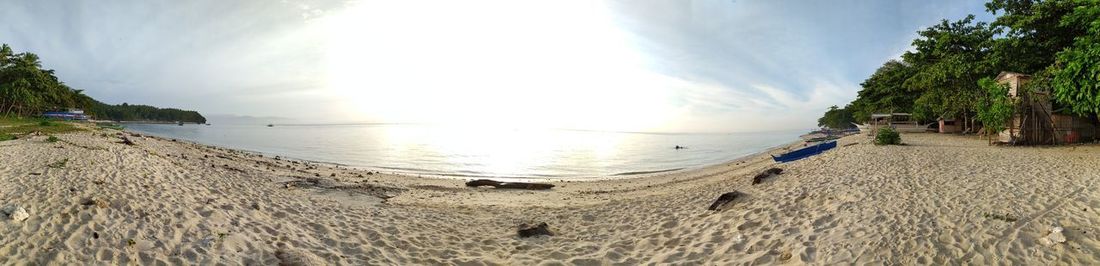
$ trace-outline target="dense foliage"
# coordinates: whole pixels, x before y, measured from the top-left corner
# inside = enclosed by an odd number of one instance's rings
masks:
[[[84,94],[82,90],[72,88],[66,85],[55,76],[53,70],[43,69],[38,56],[29,52],[15,53],[9,45],[3,43],[0,47],[0,115],[37,116],[43,112],[68,108],[81,108],[98,119],[115,120],[171,121],[205,123],[205,118],[195,111],[187,111],[176,109],[163,109],[141,105],[109,105],[99,102]]]
[[[839,108],[834,105],[827,111],[823,117],[818,120],[818,126],[826,127],[836,129],[852,128],[856,125],[853,124],[855,121],[851,113],[847,109],[849,108]]]
[[[1100,113],[1100,0],[1084,1],[1091,2],[1091,5],[1077,7],[1061,21],[1060,25],[1068,27],[1072,25],[1076,26],[1087,25],[1087,33],[1075,39],[1073,45],[1058,53],[1055,65],[1050,68],[1053,73],[1052,85],[1055,99],[1064,104],[1074,113],[1084,115]]]
[[[126,103],[118,105],[109,105],[97,102],[87,110],[95,115],[102,120],[129,121],[175,121],[201,123],[205,123],[206,119],[202,115],[195,111],[190,111],[171,108],[160,108],[144,105],[130,105]]]
[[[913,41],[913,50],[902,55],[901,60],[889,60],[864,81],[856,99],[845,108],[859,122],[866,121],[872,113],[908,112],[924,122],[942,118],[962,118],[966,121],[978,120],[989,126],[990,122],[999,121],[1004,112],[1003,108],[991,108],[986,104],[1005,101],[992,86],[983,86],[981,80],[994,77],[1003,71],[1031,74],[1035,77],[1028,86],[1051,89],[1058,107],[1080,115],[1094,116],[1100,113],[1100,0],[992,0],[985,5],[988,11],[999,16],[991,23],[975,22],[972,15],[957,21],[946,20],[918,32],[918,38]]]
[[[885,127],[878,129],[874,142],[875,145],[901,145],[901,140],[900,135],[897,131],[892,128],[888,127]]]
[[[984,78],[979,80],[979,84],[987,94],[979,100],[977,114],[977,118],[988,128],[987,133],[991,133],[1003,131],[1006,127],[1006,122],[1011,119],[1017,102],[1009,97],[1009,87],[1004,84],[999,84],[990,78]]]
[[[889,60],[869,78],[861,84],[864,89],[859,91],[857,99],[845,108],[851,113],[857,122],[866,122],[872,113],[909,112],[912,108],[913,104],[919,95],[915,93],[900,93],[908,90],[907,88],[898,86],[904,84],[907,79],[915,73],[915,68],[903,62],[895,60]]]

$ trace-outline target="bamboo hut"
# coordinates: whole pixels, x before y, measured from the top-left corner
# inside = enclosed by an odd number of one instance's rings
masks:
[[[1009,86],[1009,96],[1017,101],[1016,110],[1006,129],[998,133],[998,141],[1005,143],[1029,145],[1047,145],[1086,142],[1095,140],[1098,134],[1097,127],[1092,119],[1069,115],[1054,113],[1050,92],[1042,88],[1026,89],[1025,85],[1031,80],[1031,76],[1024,74],[1012,72],[1002,72],[997,76],[996,81]]]

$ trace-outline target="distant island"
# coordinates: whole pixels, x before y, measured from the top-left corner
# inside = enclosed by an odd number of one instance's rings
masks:
[[[31,116],[40,116],[43,112],[70,109],[83,109],[89,115],[98,120],[206,123],[206,118],[194,111],[171,108],[161,108],[145,105],[132,105],[125,103],[114,105],[106,104],[83,94],[83,90],[71,88],[54,75],[54,70],[42,68],[40,60],[36,54],[28,52],[14,53],[9,45],[3,43],[0,47],[0,115]]]

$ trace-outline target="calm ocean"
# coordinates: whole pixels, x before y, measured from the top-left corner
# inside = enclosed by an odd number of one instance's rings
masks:
[[[193,141],[199,143],[306,160],[335,163],[356,167],[386,171],[441,176],[480,177],[506,177],[530,179],[550,178],[566,179],[616,176],[694,168],[724,162],[797,140],[804,130],[716,134],[669,134],[552,130],[467,128],[429,125],[386,124],[334,125],[278,125],[271,127],[260,125],[171,125],[129,124],[127,130],[165,137]],[[674,149],[678,145],[687,149]]]

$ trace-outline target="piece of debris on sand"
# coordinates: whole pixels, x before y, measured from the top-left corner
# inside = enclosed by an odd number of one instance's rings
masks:
[[[475,180],[472,180],[465,183],[467,187],[493,186],[492,187],[500,189],[516,189],[539,190],[547,190],[556,186],[552,184],[540,183],[516,182],[504,182],[486,179],[479,179]]]
[[[753,177],[752,182],[753,185],[761,183],[764,179],[769,178],[773,176],[781,174],[783,170],[779,168],[770,168]]]
[[[25,220],[29,217],[29,213],[22,207],[12,204],[10,204],[0,209],[0,214],[2,214],[8,219],[15,222],[19,222]]]
[[[731,191],[733,192],[722,193],[708,208],[708,210],[721,210],[725,205],[734,200],[742,196],[743,194],[737,191]]]
[[[1066,238],[1063,233],[1064,229],[1061,227],[1056,226],[1049,230],[1048,234],[1039,240],[1042,244],[1049,247],[1058,244],[1066,242]]]
[[[553,234],[549,229],[547,223],[541,222],[536,225],[526,224],[520,224],[517,230],[517,235],[522,238],[546,235],[544,236],[552,236]]]
[[[384,200],[396,197],[407,189],[402,188],[376,185],[366,184],[348,184],[326,179],[312,177],[308,178],[301,178],[294,180],[282,182],[283,187],[290,189],[300,188],[321,190],[323,192],[337,191],[346,192],[353,194],[363,194],[379,198]]]
[[[103,199],[99,198],[87,198],[81,201],[81,205],[86,206],[93,206],[93,205],[99,208],[106,208],[109,206],[109,202]]]

